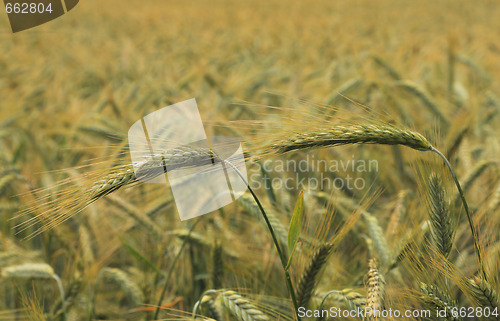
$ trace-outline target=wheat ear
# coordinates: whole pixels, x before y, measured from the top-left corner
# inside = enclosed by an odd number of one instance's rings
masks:
[[[297,289],[297,301],[299,307],[308,307],[308,305],[318,281],[318,277],[321,271],[325,265],[333,247],[333,243],[328,243],[324,244],[321,244],[312,257],[310,262],[301,276]]]
[[[87,228],[83,225],[81,225],[79,229],[79,242],[81,254],[82,259],[86,268],[89,268],[93,263],[95,259],[94,254],[92,247],[92,243],[90,233]]]
[[[490,283],[478,277],[476,277],[469,280],[471,291],[470,291],[475,300],[483,307],[490,307],[492,310],[496,308],[500,308],[500,303],[499,298],[497,292],[493,288]],[[492,320],[499,320],[499,317],[491,316]]]
[[[377,314],[381,312],[383,306],[384,292],[384,284],[385,282],[383,276],[379,272],[376,263],[375,259],[369,259],[369,268],[367,286],[367,296],[366,305],[369,309],[368,316],[368,320],[377,320],[378,318]]]
[[[346,124],[338,124],[333,126],[328,129],[303,133],[297,133],[276,143],[270,144],[267,148],[277,153],[284,153],[295,150],[307,149],[332,146],[367,143],[371,144],[402,145],[421,151],[431,151],[439,155],[445,163],[451,173],[458,191],[466,213],[469,225],[473,238],[476,253],[482,273],[484,278],[487,279],[480,247],[479,246],[479,239],[464,193],[453,169],[446,157],[438,150],[430,144],[424,136],[411,130],[398,128],[384,123],[374,123],[362,124],[353,122]]]
[[[64,289],[60,277],[56,274],[51,266],[47,264],[41,263],[26,263],[26,264],[11,266],[4,268],[1,272],[0,277],[7,279],[36,279],[47,280],[51,279],[55,281],[58,287],[59,292],[63,308],[63,315],[66,320],[65,296]]]
[[[347,288],[340,290],[332,290],[319,296],[323,298],[320,307],[321,311],[324,305],[324,304],[328,298],[333,296],[333,300],[338,302],[339,301],[344,301],[348,307],[353,308],[363,308],[366,304],[366,297],[357,292],[353,291],[352,289]]]
[[[376,55],[374,55],[371,57],[376,64],[387,71],[388,75],[395,80],[401,80],[402,78],[399,72],[391,65],[385,60],[380,57]]]
[[[447,127],[449,126],[449,122],[445,115],[441,111],[437,105],[430,96],[428,92],[411,81],[398,81],[395,85],[411,93],[421,100],[425,107],[426,106],[428,110],[432,113]]]
[[[216,304],[217,290],[208,290],[202,294],[201,299],[195,303],[192,314],[194,319],[198,319],[199,315],[198,310],[201,310],[202,313],[212,319],[218,321],[222,321],[223,317],[221,312]]]
[[[219,291],[219,297],[223,306],[240,321],[266,321],[270,319],[261,311],[247,299],[244,298],[235,292],[222,290],[223,291]]]
[[[466,201],[464,192],[452,167],[448,160],[440,151],[433,147],[431,147],[431,151],[432,151],[440,156],[449,170],[451,174],[456,186],[461,200],[464,207],[473,239],[475,250],[479,263],[480,269],[484,279],[487,280],[487,276],[483,259],[481,251],[479,244],[479,237],[474,224],[468,205],[467,201]]]
[[[132,164],[128,164],[123,166],[113,173],[101,180],[96,182],[90,189],[90,199],[96,199],[109,194],[114,191],[126,185],[137,182],[138,178],[142,181],[149,180],[164,174],[166,172],[178,169],[201,166],[213,163],[219,159],[210,149],[187,147],[179,147],[174,149],[170,149],[161,154],[155,154],[139,162]]]
[[[141,305],[144,301],[144,297],[142,291],[136,283],[123,271],[117,268],[103,268],[99,273],[98,279],[101,276],[110,281],[117,284],[126,294],[135,305]]]
[[[52,279],[54,275],[54,271],[51,266],[43,263],[28,263],[24,264],[6,267],[1,271],[1,276],[6,279]]]
[[[429,188],[430,219],[432,226],[432,235],[437,248],[442,255],[447,258],[451,252],[455,231],[452,224],[449,205],[445,198],[444,187],[440,179],[436,174],[432,174],[429,179],[428,190]]]
[[[208,316],[209,317],[217,321],[222,321],[223,319],[222,314],[215,302],[211,297],[207,296],[205,296],[202,300],[202,305],[206,308]]]
[[[421,283],[421,293],[422,291],[421,299],[427,304],[431,306],[436,309],[446,310],[446,316],[445,320],[454,321],[458,320],[458,318],[453,316],[452,310],[455,306],[450,300],[448,296],[442,293],[434,286],[425,284],[426,283]]]
[[[381,261],[381,265],[385,267],[389,263],[390,257],[390,253],[388,244],[384,234],[380,226],[376,217],[372,215],[367,212],[363,211],[362,213],[365,221],[366,221],[371,240],[372,240],[374,248],[377,254]]]
[[[88,206],[97,200],[113,192],[126,186],[149,180],[164,174],[169,171],[185,168],[199,167],[221,161],[210,149],[207,149],[181,146],[177,148],[168,150],[161,154],[155,154],[140,161],[132,164],[119,165],[112,167],[104,177],[101,171],[91,172],[85,175],[86,179],[92,181],[90,186],[72,186],[62,189],[54,200],[49,201],[44,204],[48,209],[43,210],[42,212],[20,224],[23,230],[33,226],[37,223],[37,220],[46,220],[46,224],[31,235],[32,237],[41,233],[65,221],[74,215],[79,213]],[[19,215],[31,214],[42,207],[40,206],[34,206]],[[71,181],[64,181],[63,183],[71,183]],[[74,202],[76,198],[79,202]],[[44,197],[38,200],[44,200]]]
[[[278,153],[284,153],[295,150],[315,148],[321,147],[368,143],[369,144],[402,145],[419,150],[431,150],[432,146],[421,134],[407,129],[402,129],[386,124],[371,124],[348,123],[344,124],[338,124],[324,130],[301,133],[297,133],[276,143],[269,145],[270,149]]]

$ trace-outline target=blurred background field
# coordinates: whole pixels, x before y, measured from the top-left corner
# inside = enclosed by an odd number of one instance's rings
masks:
[[[26,239],[35,229],[22,230],[15,226],[28,218],[14,216],[32,200],[29,190],[53,186],[47,193],[57,192],[57,182],[83,174],[104,160],[115,160],[118,148],[127,147],[127,129],[142,116],[167,105],[195,97],[210,134],[229,133],[214,125],[242,119],[267,119],[256,104],[312,110],[310,104],[295,104],[293,97],[362,112],[340,93],[383,114],[385,121],[394,121],[422,133],[449,156],[464,187],[479,228],[490,277],[489,286],[499,291],[500,176],[497,165],[500,153],[500,3],[496,1],[398,1],[394,0],[314,1],[152,1],[82,0],[74,10],[59,19],[21,33],[11,34],[6,14],[0,17],[0,271],[19,270],[25,264],[48,264],[61,280],[65,295],[63,310],[56,282],[37,277],[12,278],[4,271],[0,280],[0,320],[151,320],[177,251],[186,244],[167,286],[159,318],[187,317],[203,293],[210,289],[236,289],[271,319],[291,320],[293,315],[279,262],[266,229],[253,206],[241,201],[204,217],[188,237],[193,222],[180,222],[168,186],[143,186],[121,190],[98,201],[67,222],[40,235]],[[457,194],[440,160],[408,149],[388,146],[350,146],[309,152],[317,158],[378,160],[379,172],[363,174],[368,184],[362,190],[318,191],[305,194],[305,223],[300,251],[291,274],[297,287],[314,253],[326,240],[318,238],[318,229],[331,216],[332,235],[356,216],[359,203],[365,212],[320,269],[323,276],[312,281],[310,307],[318,306],[324,292],[347,289],[330,306],[364,305],[371,289],[365,289],[369,258],[376,257],[385,276],[385,307],[436,306],[422,298],[431,284],[447,293],[440,300],[456,306],[482,306],[466,281],[480,274],[463,210],[456,205],[453,216],[458,217],[454,246],[449,258],[452,268],[439,266],[434,254],[427,220],[425,171],[433,166],[442,174],[453,205]],[[265,192],[261,189],[258,194],[286,232],[299,190]],[[216,302],[214,309],[221,311],[223,320],[241,320]],[[235,123],[230,134],[248,138],[247,128]],[[283,159],[303,159],[308,151],[279,156]],[[420,271],[416,259],[430,270]],[[414,258],[402,253],[410,247]],[[415,162],[423,156],[427,166]],[[280,110],[271,119],[280,120]],[[218,319],[205,309],[204,315]]]

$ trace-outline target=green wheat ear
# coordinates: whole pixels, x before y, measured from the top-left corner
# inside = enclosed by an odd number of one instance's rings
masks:
[[[313,255],[308,265],[302,274],[299,281],[297,289],[297,299],[299,307],[309,307],[309,302],[317,285],[318,281],[318,277],[326,264],[328,258],[332,252],[333,246],[334,244],[330,243],[326,243],[319,246]]]
[[[432,224],[432,235],[436,246],[440,253],[447,259],[451,251],[455,232],[454,228],[452,226],[452,219],[450,213],[450,207],[448,202],[445,197],[444,188],[440,179],[436,174],[432,174],[429,179],[428,190],[429,188],[430,220]]]
[[[498,294],[490,283],[479,277],[476,277],[469,280],[470,287],[470,291],[475,300],[483,307],[489,307],[493,309],[500,307],[500,303]]]
[[[432,146],[422,134],[406,129],[402,129],[386,124],[369,124],[347,123],[335,125],[327,129],[302,133],[298,133],[269,146],[270,149],[280,154],[295,150],[309,149],[313,148],[326,147],[354,144],[372,144],[395,145],[403,145],[414,149],[423,151],[432,150]]]
[[[477,255],[481,271],[484,279],[487,280],[487,276],[484,263],[482,256],[481,251],[479,244],[479,237],[474,224],[472,218],[465,196],[457,177],[451,165],[448,160],[440,151],[435,148],[431,146],[431,150],[440,156],[443,160],[450,171],[454,181],[457,188],[465,210],[471,232],[473,237],[476,254]]]

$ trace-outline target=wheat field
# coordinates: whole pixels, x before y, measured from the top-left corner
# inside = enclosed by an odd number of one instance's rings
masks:
[[[0,17],[0,320],[241,320],[500,320],[500,157],[500,3],[492,0],[352,1],[241,1],[229,0],[145,1],[85,0],[64,16],[35,28],[12,35],[6,14]],[[231,204],[199,217],[181,222],[172,190],[167,184],[144,184],[133,174],[127,132],[138,119],[160,108],[195,97],[208,136],[236,136],[243,144],[249,190]],[[164,155],[160,162],[144,165],[149,170],[174,169],[197,162],[222,161],[211,150],[183,149]],[[367,315],[344,315],[341,311],[361,311]],[[194,205],[203,195],[189,195]]]

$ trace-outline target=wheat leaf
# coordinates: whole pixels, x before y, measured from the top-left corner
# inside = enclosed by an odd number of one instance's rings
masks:
[[[288,234],[288,246],[289,258],[288,263],[286,269],[288,269],[291,263],[294,251],[298,240],[300,235],[301,227],[301,223],[303,212],[303,191],[301,191],[298,198],[297,202],[296,202],[293,214],[290,224]]]

